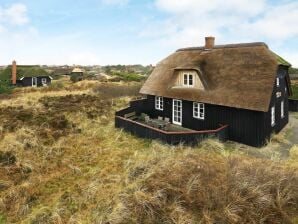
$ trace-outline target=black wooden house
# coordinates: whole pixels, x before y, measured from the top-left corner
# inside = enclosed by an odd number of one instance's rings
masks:
[[[215,135],[219,137],[257,147],[264,145],[270,138],[273,133],[277,133],[283,129],[288,122],[288,98],[291,93],[291,86],[288,71],[290,64],[271,51],[265,43],[254,43],[219,45],[214,45],[214,37],[207,37],[205,46],[181,49],[172,54],[158,64],[139,92],[147,97],[143,100],[132,102],[130,107],[116,113],[116,126],[124,129],[142,137],[164,140],[169,143],[179,143],[176,141],[196,142],[209,135]],[[176,132],[163,130],[159,127],[143,123],[137,118],[144,114],[152,119],[169,120],[173,126],[181,126],[189,131]]]
[[[12,66],[8,66],[4,72],[5,74],[1,76],[5,76],[4,77],[10,74],[11,74],[11,84],[15,86],[24,87],[43,87],[48,86],[50,85],[53,78],[44,70],[38,66],[17,66],[16,61],[12,61]]]

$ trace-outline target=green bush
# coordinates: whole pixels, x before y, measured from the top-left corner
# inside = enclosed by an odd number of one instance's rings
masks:
[[[296,84],[292,85],[292,90],[293,94],[290,98],[294,99],[298,99],[298,85],[294,85]]]
[[[145,76],[135,73],[118,72],[117,72],[114,72],[113,75],[117,76],[124,80],[125,81],[134,81],[139,82],[145,79]]]
[[[0,224],[5,224],[6,222],[4,217],[0,214]]]
[[[13,88],[9,83],[4,81],[0,81],[0,94],[11,94]]]
[[[71,75],[70,80],[75,83],[75,82],[82,81],[83,80],[83,76],[80,74],[74,73],[72,74]]]

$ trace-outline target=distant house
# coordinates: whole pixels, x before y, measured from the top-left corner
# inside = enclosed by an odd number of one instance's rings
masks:
[[[47,86],[51,84],[52,78],[45,70],[38,66],[35,66],[17,65],[16,61],[13,61],[11,66],[7,66],[2,72],[0,76],[1,81],[5,81],[11,83],[12,85],[26,87],[38,87]]]
[[[226,139],[258,147],[264,145],[270,138],[273,133],[277,133],[283,129],[288,122],[288,98],[292,93],[288,71],[290,64],[270,50],[265,43],[252,43],[221,45],[214,45],[215,38],[207,36],[205,46],[180,49],[166,58],[158,64],[139,92],[144,95],[147,99],[132,102],[130,107],[116,113],[116,127],[122,128],[139,136],[147,138],[160,139],[169,143],[190,142],[198,142],[202,136],[217,135],[222,136],[225,129],[225,139]],[[169,122],[168,128],[163,124]],[[145,116],[145,120],[140,118]]]
[[[84,70],[80,68],[74,68],[72,72],[71,73],[71,77],[77,81],[82,81],[84,77]]]

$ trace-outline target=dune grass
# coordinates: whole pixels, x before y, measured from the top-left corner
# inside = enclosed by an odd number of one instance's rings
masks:
[[[0,129],[0,152],[8,152],[16,158],[13,162],[0,164],[0,223],[112,223],[247,223],[294,223],[298,213],[298,166],[297,149],[293,146],[287,159],[256,158],[242,150],[245,146],[233,143],[223,143],[213,140],[207,140],[196,147],[190,148],[182,145],[170,146],[154,141],[139,139],[114,127],[114,112],[120,108],[125,107],[131,98],[137,97],[136,86],[120,87],[124,98],[114,94],[115,86],[107,86],[93,82],[86,82],[79,84],[66,84],[65,89],[47,91],[44,89],[29,91],[22,95],[22,90],[16,90],[13,98],[5,100],[0,105],[1,112],[0,117],[4,122]],[[265,153],[276,150],[269,145]]]

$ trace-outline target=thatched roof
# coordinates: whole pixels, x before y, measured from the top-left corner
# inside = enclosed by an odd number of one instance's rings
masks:
[[[85,71],[80,68],[74,68],[72,72],[73,73],[85,73],[83,72]]]
[[[180,49],[159,63],[149,77],[140,91],[141,94],[154,95],[200,102],[259,111],[268,111],[277,72],[278,65],[281,64],[274,53],[270,51],[267,45],[263,43],[250,43],[248,44],[218,45],[211,50],[204,50],[204,47]],[[201,80],[205,85],[205,90],[189,88],[173,88],[177,68],[180,69],[191,69],[199,71]]]
[[[49,76],[49,73],[45,70],[39,66],[33,65],[32,66],[28,65],[17,65],[17,78],[18,80],[22,78],[23,77],[32,77],[45,76]],[[12,67],[13,66],[9,65],[1,72],[0,73],[0,80],[11,80],[12,72]]]

